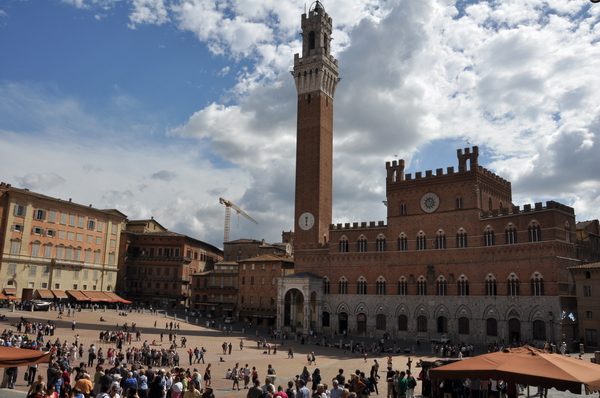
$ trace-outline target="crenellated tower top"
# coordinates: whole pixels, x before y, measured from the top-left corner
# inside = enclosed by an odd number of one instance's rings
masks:
[[[302,57],[295,53],[293,74],[298,94],[306,94],[317,91],[321,91],[333,99],[338,81],[338,62],[330,53],[330,48],[332,29],[332,20],[326,12],[321,2],[315,1],[311,6],[308,15],[303,13],[301,22],[302,34]]]

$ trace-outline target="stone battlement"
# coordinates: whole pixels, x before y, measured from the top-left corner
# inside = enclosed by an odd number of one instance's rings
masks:
[[[504,207],[499,209],[494,209],[491,211],[483,211],[482,217],[485,218],[502,217],[500,216],[515,215],[541,211],[550,210],[554,209],[559,210],[566,212],[570,214],[575,214],[574,208],[554,201],[547,201],[545,208],[541,202],[536,202],[533,206],[529,204],[524,205],[522,210],[519,206],[513,206],[509,208]]]
[[[436,169],[434,174],[432,170],[427,170],[424,177],[422,172],[416,172],[414,176],[410,173],[404,175],[405,163],[403,159],[386,162],[387,177],[385,182],[390,183],[416,180],[426,178],[432,178],[471,171],[475,170],[479,173],[493,180],[498,184],[510,189],[511,183],[487,169],[478,164],[478,146],[471,148],[465,148],[464,151],[460,149],[457,150],[457,155],[459,162],[457,173],[454,167],[447,167],[445,174],[443,168]]]
[[[378,229],[388,227],[385,225],[385,221],[377,221],[379,222],[372,221],[369,222],[357,222],[349,223],[341,224],[343,223],[334,224],[330,224],[329,229],[332,230],[340,230],[345,229],[343,230],[358,229]]]

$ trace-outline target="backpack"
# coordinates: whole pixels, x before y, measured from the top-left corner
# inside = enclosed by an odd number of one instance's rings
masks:
[[[417,385],[417,383],[414,377],[411,376],[408,381],[408,388],[410,389],[414,389]]]
[[[261,398],[269,398],[270,396],[268,392],[263,392],[260,397]]]

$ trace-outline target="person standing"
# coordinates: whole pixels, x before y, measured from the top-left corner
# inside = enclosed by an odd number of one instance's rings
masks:
[[[408,384],[406,377],[404,376],[407,374],[403,371],[400,373],[400,377],[398,381],[398,397],[401,398],[406,398],[407,394]]]
[[[200,391],[197,389],[196,388],[194,383],[190,383],[188,387],[188,390],[184,393],[183,398],[200,398],[201,396]],[[207,388],[210,389],[210,388],[211,387]]]
[[[407,370],[406,374],[407,384],[407,398],[414,398],[414,391],[417,384],[415,377],[412,374],[410,370]]]
[[[247,398],[261,398],[263,391],[260,385],[260,382],[257,378],[254,382],[254,384],[249,390],[247,394]],[[304,398],[310,398],[310,392],[309,395]]]
[[[84,373],[83,377],[76,382],[74,387],[79,389],[84,395],[86,398],[90,397],[93,390],[93,386],[88,373]]]
[[[297,398],[311,398],[311,395],[310,390],[306,387],[306,383],[303,379],[299,379],[298,381],[298,385],[299,387],[297,393]]]
[[[235,390],[236,384],[237,386],[238,392],[240,389],[239,383],[240,373],[239,365],[237,362],[236,364],[232,371],[231,378],[233,382],[232,390]]]
[[[88,365],[86,365],[90,368],[93,367],[94,360],[96,359],[96,348],[93,343],[91,345],[88,350]]]
[[[329,398],[342,398],[343,388],[339,386],[339,383],[337,379],[333,379],[332,382],[332,387],[328,394]]]
[[[246,389],[250,388],[248,387],[250,380],[251,371],[248,364],[246,364],[244,369],[243,370],[244,384],[244,388]]]
[[[18,376],[18,367],[8,367],[5,372],[8,377],[8,381],[7,379],[9,389],[13,389],[15,388],[15,384]]]
[[[395,387],[394,385],[395,371],[393,371],[391,366],[388,366],[386,375],[387,387],[387,391],[386,398],[393,398],[394,396]]]
[[[38,364],[31,364],[33,365],[29,365],[28,370],[28,380],[27,378],[28,383],[27,385],[28,387],[32,385],[35,382],[36,378],[36,376],[35,378],[37,372]]]

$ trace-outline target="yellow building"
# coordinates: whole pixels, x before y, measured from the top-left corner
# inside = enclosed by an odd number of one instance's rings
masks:
[[[4,294],[11,295],[27,300],[39,298],[46,299],[67,299],[86,302],[108,301],[109,297],[99,292],[113,292],[117,279],[117,259],[121,230],[126,219],[125,215],[115,209],[103,210],[52,197],[13,187],[9,184],[0,183],[0,285]]]

